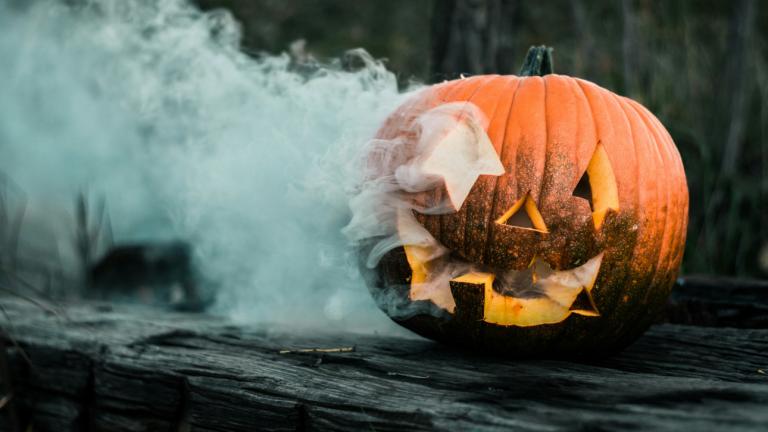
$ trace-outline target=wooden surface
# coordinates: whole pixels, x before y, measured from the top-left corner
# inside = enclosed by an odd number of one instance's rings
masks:
[[[14,409],[20,428],[34,422],[34,431],[100,430],[111,431],[170,430],[174,431],[331,430],[377,431],[394,430],[516,430],[533,431],[586,430],[768,431],[768,330],[724,328],[664,324],[655,326],[635,344],[617,357],[586,363],[555,361],[516,361],[469,355],[424,340],[353,334],[285,335],[239,326],[205,316],[129,308],[114,309],[92,305],[71,306],[52,314],[23,301],[0,297],[6,316],[3,326],[23,350],[5,340],[13,398],[2,409],[0,429],[9,430],[9,409]],[[353,348],[350,352],[282,352],[304,348]]]
[[[690,276],[678,280],[667,307],[666,320],[673,323],[706,326],[750,328],[759,328],[768,329],[768,281],[748,280],[720,277],[701,276]]]

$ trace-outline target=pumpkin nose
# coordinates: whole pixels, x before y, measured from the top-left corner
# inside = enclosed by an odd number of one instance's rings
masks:
[[[495,224],[511,226],[539,231],[543,233],[549,233],[543,218],[530,194],[531,193],[527,193],[515,202],[511,208],[495,221]]]

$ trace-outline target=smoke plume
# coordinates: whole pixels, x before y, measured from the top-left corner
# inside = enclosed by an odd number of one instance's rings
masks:
[[[250,57],[239,51],[240,26],[224,11],[202,12],[180,0],[149,1],[93,0],[78,2],[45,1],[0,3],[0,171],[24,195],[26,214],[21,233],[21,253],[55,258],[73,269],[74,202],[78,192],[105,199],[116,243],[181,238],[191,242],[201,270],[220,287],[214,310],[239,320],[280,322],[286,325],[319,325],[361,330],[393,330],[393,325],[376,309],[358,273],[356,259],[341,229],[350,221],[349,197],[357,185],[364,146],[387,115],[409,95],[398,92],[396,78],[379,63],[365,56],[364,67],[353,73],[331,66],[296,74],[287,55]]]

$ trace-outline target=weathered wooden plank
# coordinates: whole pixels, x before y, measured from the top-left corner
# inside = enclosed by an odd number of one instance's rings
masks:
[[[666,319],[672,323],[722,327],[757,328],[768,328],[768,281],[750,280],[723,277],[701,276],[690,276],[678,279],[673,290],[666,312]]]
[[[659,325],[623,353],[612,358],[588,362],[540,361],[515,361],[461,352],[420,339],[356,334],[287,334],[244,326],[233,326],[223,319],[125,307],[110,310],[87,305],[64,307],[62,316],[48,314],[26,303],[0,298],[13,324],[13,334],[33,362],[29,366],[9,343],[8,350],[22,422],[34,421],[36,430],[98,430],[121,431],[162,430],[244,431],[259,430],[587,430],[709,430],[727,427],[731,430],[767,430],[768,422],[768,330]],[[353,352],[280,354],[283,349],[355,346]]]

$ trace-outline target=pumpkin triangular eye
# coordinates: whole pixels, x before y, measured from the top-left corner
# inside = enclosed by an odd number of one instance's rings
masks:
[[[546,233],[548,230],[542,216],[530,194],[527,193],[519,199],[499,218],[495,222],[498,224],[521,228],[529,229]]]
[[[585,171],[573,191],[573,196],[579,197],[585,199],[589,202],[592,213],[594,225],[596,229],[600,228],[608,211],[611,210],[619,211],[618,189],[614,173],[608,156],[602,144],[598,143],[594,153]]]
[[[589,178],[586,170],[577,184],[573,192],[573,196],[585,199],[590,204],[590,209],[593,209],[592,190],[589,182]]]

